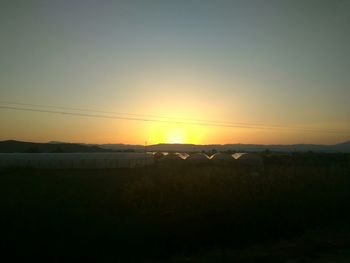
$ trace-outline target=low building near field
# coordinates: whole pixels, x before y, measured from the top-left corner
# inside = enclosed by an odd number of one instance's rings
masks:
[[[174,153],[179,156],[184,160],[186,160],[188,158],[189,154],[185,153],[181,153],[177,152],[178,153]]]
[[[154,163],[154,158],[153,154],[145,153],[0,153],[0,167],[28,167],[44,169],[100,169],[144,167]]]
[[[186,162],[189,163],[196,164],[205,163],[209,161],[209,157],[206,154],[202,153],[195,153],[190,155],[186,158]]]
[[[158,162],[164,162],[162,163],[167,162],[178,161],[182,161],[184,160],[179,154],[175,153],[169,153],[158,160],[160,161]]]
[[[158,160],[164,158],[167,154],[168,153],[159,152],[155,152],[153,155],[155,160],[157,161]]]
[[[236,160],[232,157],[232,155],[224,153],[216,153],[210,157],[210,161],[214,163],[232,163]]]
[[[260,155],[253,153],[236,153],[231,156],[236,160],[239,165],[241,165],[247,169],[253,177],[254,176],[260,175],[264,168],[264,163],[263,159]]]

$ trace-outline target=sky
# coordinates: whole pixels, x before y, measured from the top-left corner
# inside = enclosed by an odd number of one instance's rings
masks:
[[[350,140],[350,0],[290,0],[239,1],[229,0],[138,0],[114,1],[110,0],[10,1],[2,0],[0,13],[0,140],[12,139],[38,142],[55,141],[97,143],[126,143],[130,144],[179,143],[214,144],[239,143],[288,144],[299,143],[314,143],[331,144]],[[70,114],[57,114],[64,111]]]

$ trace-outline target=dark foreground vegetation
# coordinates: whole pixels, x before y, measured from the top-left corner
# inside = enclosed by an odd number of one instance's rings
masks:
[[[4,169],[0,171],[0,205],[1,257],[11,256],[11,260],[20,259],[42,261],[129,262],[287,262],[296,258],[311,257],[321,253],[350,249],[350,174],[349,155],[323,154],[311,154],[265,157],[265,167],[258,177],[253,177],[246,167],[231,164],[189,165],[169,164],[137,169],[93,170],[66,170]]]

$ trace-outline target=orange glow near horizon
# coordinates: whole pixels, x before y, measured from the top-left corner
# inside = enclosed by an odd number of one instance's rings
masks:
[[[175,144],[179,143],[180,144],[184,143],[191,144],[202,144],[206,143],[205,139],[208,133],[209,127],[203,127],[194,125],[184,124],[177,124],[152,123],[148,125],[146,133],[146,140],[148,144],[167,143]]]
[[[196,120],[223,120],[232,118],[237,122],[243,122],[250,119],[252,113],[248,111],[241,111],[244,115],[226,114],[212,104],[204,104],[207,100],[200,101],[194,96],[184,96],[175,100],[157,97],[153,102],[149,99],[145,102],[137,101],[138,108],[134,111],[150,116],[163,116],[163,121],[145,121],[115,120],[100,118],[87,118],[65,115],[55,115],[47,113],[25,112],[18,114],[8,114],[2,116],[2,121],[9,124],[3,126],[0,135],[2,140],[12,139],[26,141],[41,142],[56,141],[78,143],[91,143],[102,144],[106,143],[145,144],[149,145],[162,143],[199,144],[233,144],[237,143],[250,144],[296,144],[300,143],[331,144],[339,143],[348,140],[348,134],[313,132],[308,132],[296,129],[297,125],[291,125],[286,129],[268,129],[236,127],[228,127],[212,125],[203,125],[195,124]],[[350,130],[349,124],[331,122],[333,123],[319,123],[300,126],[321,131],[331,128],[341,130]]]
[[[26,141],[40,142],[57,141],[77,143],[113,143],[136,144],[180,143],[191,144],[229,144],[233,143],[256,144],[295,144],[299,143],[332,144],[348,140],[348,134],[306,132],[299,130],[274,130],[254,128],[249,129],[236,127],[222,127],[198,125],[181,123],[150,122],[130,121],[124,120],[112,121],[108,119],[78,118],[73,116],[69,117],[61,115],[38,114],[31,112],[26,112],[14,119],[12,115],[6,115],[3,119],[4,122],[12,124],[3,127],[0,136],[2,140],[12,139]],[[174,111],[169,111],[169,116],[177,118],[181,121],[180,116],[184,116],[184,110],[178,112]],[[192,118],[197,119],[204,118],[194,112],[188,112],[187,119]],[[330,126],[330,124],[308,126],[311,128],[322,130]],[[333,127],[340,129],[349,129],[348,126],[336,125],[333,122]],[[163,109],[159,114],[166,114]],[[148,114],[156,114],[155,110]],[[25,135],[21,132],[25,130]]]

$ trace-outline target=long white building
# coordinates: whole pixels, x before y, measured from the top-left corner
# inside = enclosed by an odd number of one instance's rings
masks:
[[[0,167],[29,167],[51,169],[98,169],[121,168],[128,168],[143,167],[154,163],[154,155],[147,153],[0,153]]]
[[[45,169],[100,169],[123,168],[127,168],[144,167],[155,163],[157,155],[154,153],[0,153],[0,167],[29,167]],[[263,167],[263,160],[261,156],[251,153],[238,153],[231,155],[220,153],[214,155],[209,158],[208,156],[202,153],[198,153],[189,155],[184,153],[170,153],[159,159],[160,162],[164,162],[176,160],[188,163],[211,163],[236,162],[242,165],[252,167]]]

